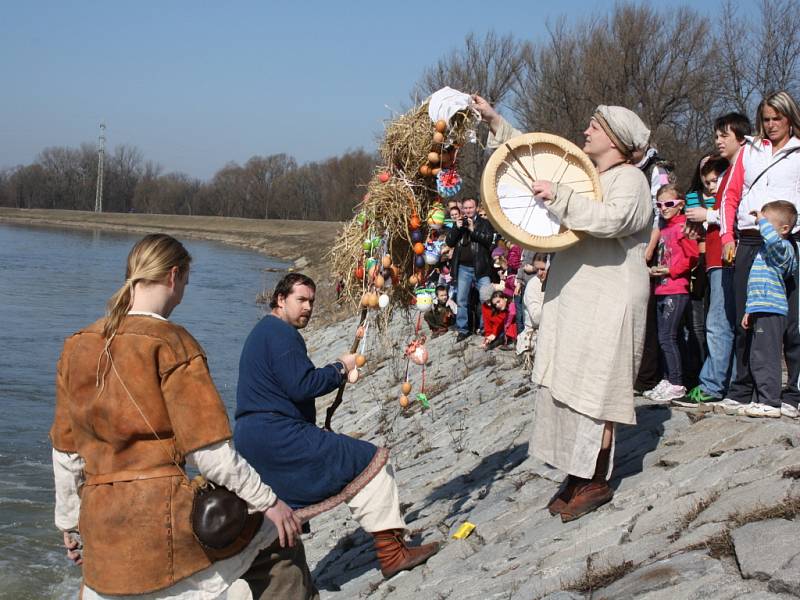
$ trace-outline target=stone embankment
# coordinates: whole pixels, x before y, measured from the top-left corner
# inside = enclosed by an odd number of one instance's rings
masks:
[[[401,350],[413,331],[413,321],[397,313],[386,335],[368,330],[364,379],[346,389],[344,402],[334,418],[333,428],[391,448],[405,514],[414,541],[442,541],[443,549],[424,566],[384,581],[375,561],[370,536],[358,528],[344,506],[314,520],[305,542],[311,568],[323,599],[347,598],[443,600],[622,598],[673,599],[791,598],[800,595],[800,520],[800,423],[786,419],[753,419],[706,412],[690,412],[636,398],[637,425],[618,428],[613,486],[617,489],[613,501],[592,514],[566,525],[544,508],[562,475],[528,455],[528,445],[535,409],[530,379],[513,352],[483,352],[475,336],[456,346],[453,332],[428,342],[430,361],[424,378],[431,409],[424,411],[418,402],[405,412],[398,405],[399,388],[406,369]],[[324,363],[347,350],[356,322],[352,319],[307,331],[308,344],[316,363]],[[461,541],[451,537],[465,520],[477,525],[473,533]],[[412,365],[410,377],[417,393],[421,380],[421,367]],[[327,403],[319,403],[321,418]]]

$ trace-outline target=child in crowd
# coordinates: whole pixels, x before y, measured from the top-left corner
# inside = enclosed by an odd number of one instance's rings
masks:
[[[488,302],[482,304],[484,328],[484,340],[481,346],[486,350],[491,350],[498,347],[505,350],[511,349],[515,344],[517,335],[516,326],[516,309],[513,303],[503,290],[493,290]]]
[[[685,217],[682,213],[684,201],[675,184],[666,184],[657,191],[657,204],[664,222],[660,227],[657,249],[657,264],[650,269],[651,276],[657,278],[655,290],[658,340],[666,368],[666,377],[654,388],[644,393],[648,399],[665,402],[684,397],[686,391],[683,381],[682,359],[678,341],[678,333],[685,309],[689,301],[689,273],[698,256],[697,242],[687,237],[684,231]]]
[[[523,301],[524,323],[524,329],[520,332],[518,328],[517,347],[517,354],[535,350],[535,345],[544,299],[544,289],[548,267],[548,254],[535,253],[531,262],[535,276],[525,284]]]
[[[438,285],[435,289],[436,296],[433,302],[431,309],[424,313],[424,319],[430,328],[432,333],[432,337],[437,337],[447,332],[449,327],[454,321],[457,308],[453,300],[449,298],[448,289],[448,285]]]
[[[691,221],[689,217],[695,208],[700,208],[705,212],[713,209],[715,203],[718,183],[728,166],[726,159],[716,153],[702,157],[695,172],[690,189],[685,198],[685,212],[688,217],[684,228],[688,237],[697,236],[698,242],[699,258],[690,275],[690,300],[685,313],[685,323],[688,330],[686,372],[685,381],[693,386],[697,384],[700,371],[706,359],[707,354],[705,322],[708,303],[708,279],[706,271],[706,245],[705,240],[706,222]]]
[[[741,325],[746,330],[748,354],[746,360],[752,379],[753,390],[756,400],[742,409],[745,415],[752,417],[780,417],[783,411],[787,416],[798,417],[797,410],[781,403],[781,355],[784,334],[787,324],[788,306],[786,282],[796,268],[796,256],[790,239],[792,230],[797,220],[797,211],[793,204],[787,201],[778,200],[766,203],[760,210],[752,213],[757,220],[762,242],[748,276],[745,313]]]

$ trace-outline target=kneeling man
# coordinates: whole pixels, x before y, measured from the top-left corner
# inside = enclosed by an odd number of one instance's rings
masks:
[[[315,296],[315,284],[308,276],[291,272],[278,282],[270,302],[271,312],[257,324],[246,340],[240,360],[234,440],[237,449],[281,498],[307,520],[346,501],[353,516],[364,530],[372,534],[383,575],[388,578],[400,571],[410,569],[422,563],[438,551],[438,543],[409,548],[402,539],[406,526],[400,511],[398,492],[386,449],[361,440],[324,430],[316,425],[315,399],[338,388],[355,365],[355,354],[345,354],[331,364],[317,369],[309,359],[305,343],[298,331],[306,326],[311,318]],[[315,597],[302,546],[298,544],[294,549],[273,547],[264,560],[273,562],[273,580],[264,590],[264,597],[285,597],[281,591],[291,586],[295,598]],[[282,572],[294,581],[279,581]]]

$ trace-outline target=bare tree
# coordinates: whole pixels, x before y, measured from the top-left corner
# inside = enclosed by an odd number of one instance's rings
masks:
[[[415,97],[424,97],[446,85],[468,93],[479,93],[494,104],[502,104],[519,78],[522,65],[521,44],[510,35],[498,36],[494,31],[490,31],[480,40],[473,31],[466,36],[463,47],[455,49],[424,72],[414,91]]]

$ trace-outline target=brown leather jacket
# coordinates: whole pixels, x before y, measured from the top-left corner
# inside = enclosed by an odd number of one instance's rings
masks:
[[[162,441],[157,440],[121,384],[105,356],[100,361],[105,341],[101,334],[103,319],[67,339],[57,369],[55,418],[50,433],[53,447],[64,452],[77,452],[85,461],[85,484],[81,492],[80,529],[84,545],[83,577],[88,586],[103,594],[140,594],[162,589],[210,565],[212,560],[194,538],[189,521],[193,490],[169,457],[182,464],[186,453],[232,437],[226,410],[209,374],[205,354],[196,340],[183,327],[148,316],[127,316],[111,344],[112,360],[123,382]]]

